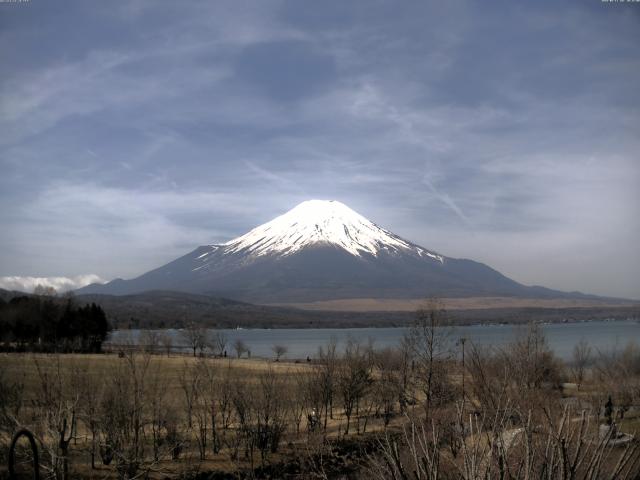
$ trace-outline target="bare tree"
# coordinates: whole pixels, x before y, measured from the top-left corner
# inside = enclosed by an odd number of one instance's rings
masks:
[[[237,357],[237,358],[241,358],[243,354],[247,353],[248,351],[248,347],[244,341],[240,339],[236,339],[234,342],[233,347],[236,353]]]
[[[533,421],[531,412],[520,412],[519,416],[525,420],[515,429],[511,424],[511,417],[509,408],[498,409],[503,413],[494,416],[470,415],[465,422],[465,427],[456,433],[458,443],[461,447],[458,455],[449,455],[442,447],[442,427],[433,420],[426,422],[422,418],[408,417],[400,435],[395,436],[385,433],[380,444],[380,454],[371,456],[369,471],[374,479],[421,480],[435,480],[439,478],[457,478],[464,480],[491,479],[495,478],[528,479],[538,478],[566,480],[610,478],[629,480],[637,478],[640,473],[640,443],[629,442],[621,448],[614,445],[612,429],[603,436],[594,438],[594,430],[585,411],[578,417],[566,407],[555,414],[550,409],[541,423]]]
[[[149,353],[156,353],[160,344],[161,336],[159,332],[154,330],[145,330],[141,332],[138,342],[143,351]]]
[[[607,393],[606,397],[611,396],[618,416],[622,419],[630,407],[635,403],[640,401],[640,348],[632,341],[623,349],[615,348],[610,351],[600,352],[594,364],[595,375],[599,385],[603,386]]]
[[[450,394],[450,387],[444,364],[452,358],[452,349],[450,322],[448,315],[442,304],[436,299],[428,299],[424,308],[418,309],[416,322],[407,335],[405,340],[410,347],[419,379],[425,398],[425,412],[429,417],[433,405],[446,400]]]
[[[90,454],[91,468],[95,470],[96,466],[95,462],[100,431],[100,407],[102,400],[105,386],[103,379],[96,379],[90,371],[85,371],[81,382],[79,415],[86,428],[89,432],[91,436],[89,450]]]
[[[384,427],[387,427],[394,413],[395,408],[398,403],[403,404],[405,393],[405,362],[402,350],[396,349],[385,349],[376,353],[374,361],[378,374],[378,380],[374,383],[373,388],[372,398],[375,402],[377,413],[382,416]]]
[[[182,338],[186,344],[193,352],[193,356],[195,357],[198,350],[202,351],[205,347],[206,334],[206,330],[201,327],[197,326],[195,323],[191,322],[180,332]]]
[[[574,346],[571,370],[572,376],[579,388],[584,380],[585,376],[586,370],[591,360],[591,348],[588,343],[583,339]]]
[[[400,436],[392,436],[386,431],[380,442],[380,453],[376,456],[371,456],[369,470],[373,478],[381,480],[391,479],[400,480],[437,480],[440,476],[440,450],[438,446],[440,442],[439,431],[413,419],[402,426],[403,430]]]
[[[291,414],[296,430],[296,434],[300,434],[300,428],[303,416],[308,410],[311,403],[309,395],[310,390],[308,384],[310,379],[313,378],[307,371],[294,371],[289,375],[290,381],[288,385],[288,396],[290,400],[290,406]]]
[[[256,438],[255,443],[261,453],[261,460],[263,465],[269,454],[277,452],[283,434],[287,427],[287,419],[286,388],[282,375],[279,375],[270,367],[260,375],[258,388],[254,400],[255,415],[256,423],[253,429],[253,434]]]
[[[520,381],[521,387],[527,389],[538,388],[544,383],[557,383],[559,376],[559,369],[552,351],[549,347],[543,331],[538,324],[532,323],[517,330],[515,341],[510,344],[507,351],[512,367],[520,374],[514,377]]]
[[[134,352],[128,352],[118,363],[113,370],[104,394],[101,410],[102,414],[101,427],[104,440],[103,461],[109,463],[114,460],[119,479],[128,479],[135,478],[145,463],[144,451],[145,437],[145,411],[149,401],[146,381],[150,377],[149,372],[150,356],[146,354],[138,354]]]
[[[471,395],[487,418],[492,418],[500,414],[504,399],[508,396],[513,381],[511,368],[507,356],[501,353],[494,355],[492,350],[472,344],[468,354],[466,366],[469,372]]]
[[[221,442],[219,436],[219,427],[220,415],[218,410],[221,383],[214,363],[209,359],[202,358],[190,368],[195,371],[190,375],[198,380],[193,385],[193,410],[195,421],[195,434],[198,446],[200,460],[204,460],[210,444],[214,453],[218,453],[221,447]]]
[[[60,357],[56,355],[49,364],[51,369],[44,365],[37,357],[33,358],[38,377],[39,391],[34,402],[34,408],[37,413],[39,421],[38,426],[40,441],[46,453],[45,457],[48,461],[46,467],[54,478],[65,480],[70,478],[69,473],[70,455],[69,451],[71,442],[75,436],[75,429],[80,399],[79,376],[78,370],[74,368],[66,373],[61,366]]]
[[[221,426],[224,432],[228,429],[231,421],[232,411],[232,394],[234,378],[236,376],[236,372],[229,362],[221,373],[219,380],[219,386],[216,398],[218,405],[217,410],[220,416]]]
[[[209,361],[205,361],[201,365],[203,380],[201,383],[203,392],[204,392],[211,430],[211,437],[212,451],[216,454],[220,451],[221,445],[221,441],[219,437],[219,426],[223,416],[219,411],[219,407],[223,402],[219,402],[219,397],[224,395],[221,391],[222,386],[224,389],[224,384],[214,363]]]
[[[284,432],[287,426],[287,413],[286,390],[283,376],[278,374],[270,368],[259,374],[257,382],[249,382],[245,379],[240,377],[232,377],[232,399],[237,421],[237,427],[232,437],[228,439],[230,457],[232,461],[237,461],[240,448],[244,446],[244,457],[249,463],[251,470],[254,468],[256,451],[260,453],[260,458],[263,465],[270,454],[277,452]]]
[[[371,367],[368,354],[358,342],[352,339],[349,339],[346,346],[344,356],[337,371],[337,383],[341,396],[344,413],[346,418],[345,435],[349,434],[351,419],[354,412],[359,421],[359,413],[360,401],[365,395],[372,382]]]
[[[193,425],[193,414],[195,406],[197,391],[199,387],[200,377],[201,371],[185,360],[181,372],[179,379],[179,384],[183,394],[184,404],[186,410],[187,426],[190,430]]]
[[[226,351],[227,339],[226,335],[224,333],[217,331],[213,332],[209,331],[207,335],[206,342],[208,346],[211,350],[215,356],[222,357]]]
[[[208,442],[209,412],[208,389],[206,385],[206,373],[207,367],[203,358],[199,362],[191,365],[192,372],[191,377],[197,381],[193,383],[193,416],[195,420],[195,427],[194,431],[197,443],[199,456],[200,460],[205,460],[206,456]]]
[[[333,417],[333,407],[336,388],[336,372],[338,367],[337,340],[332,337],[326,346],[320,346],[318,350],[318,363],[316,364],[315,383],[312,387],[314,391],[312,392],[312,398],[321,402],[320,409],[315,401],[311,404],[315,407],[316,414],[321,416],[324,411],[324,417],[323,428],[326,432],[328,419]]]
[[[237,422],[237,427],[235,430],[235,435],[230,438],[230,456],[232,461],[237,460],[241,445],[244,444],[244,457],[249,460],[252,470],[254,465],[254,460],[255,442],[258,438],[253,432],[253,428],[255,421],[255,407],[254,409],[255,392],[245,379],[238,376],[232,376],[232,402],[234,409]]]
[[[156,371],[155,374],[150,376],[148,395],[149,422],[150,426],[154,461],[157,462],[161,459],[162,447],[166,446],[170,428],[169,424],[174,414],[167,400],[167,392],[169,384],[166,376],[163,375]]]
[[[160,337],[160,344],[162,345],[163,349],[167,356],[168,357],[169,357],[172,351],[173,343],[173,338],[168,332],[164,332]]]
[[[282,356],[286,355],[288,351],[288,347],[281,345],[276,344],[272,346],[272,350],[275,356],[275,361],[278,362]]]

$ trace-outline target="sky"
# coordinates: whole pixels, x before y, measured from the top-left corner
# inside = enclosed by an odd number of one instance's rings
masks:
[[[597,0],[552,2],[470,1],[190,1],[137,0],[100,2],[32,0],[0,6],[0,287],[27,288],[47,280],[62,289],[101,279],[132,278],[203,245],[227,241],[309,199],[337,199],[392,232],[443,255],[478,260],[523,283],[640,300],[640,3],[610,3]]]

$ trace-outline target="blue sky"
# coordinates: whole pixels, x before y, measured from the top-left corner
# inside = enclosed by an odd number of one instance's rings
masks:
[[[39,277],[100,278],[131,277],[158,266],[200,245],[228,240],[310,198],[337,199],[393,232],[444,255],[481,260],[522,283],[640,299],[640,88],[640,4],[603,3],[599,1],[535,2],[342,2],[215,2],[146,0],[101,2],[32,0],[27,3],[0,3],[0,202],[0,277]]]

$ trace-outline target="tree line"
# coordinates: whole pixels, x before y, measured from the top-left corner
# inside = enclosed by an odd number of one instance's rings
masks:
[[[81,306],[76,304],[72,296],[61,298],[49,295],[26,295],[14,297],[7,302],[0,299],[0,348],[5,351],[73,352],[99,352],[110,330],[110,325],[102,308],[94,303]]]

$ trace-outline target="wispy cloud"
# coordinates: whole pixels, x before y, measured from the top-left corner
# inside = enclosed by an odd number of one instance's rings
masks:
[[[440,192],[433,184],[429,179],[427,174],[423,176],[423,181],[428,188],[431,193],[440,201],[455,213],[460,219],[463,222],[467,225],[469,225],[469,220],[454,200],[446,193]]]

